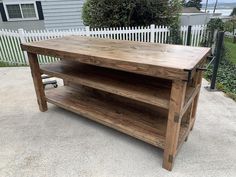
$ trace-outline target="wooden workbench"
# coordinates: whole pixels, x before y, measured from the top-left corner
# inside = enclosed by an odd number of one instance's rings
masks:
[[[163,168],[171,170],[177,153],[183,143],[187,138],[195,122],[197,105],[201,83],[202,75],[202,70],[199,70],[203,65],[206,58],[210,51],[210,48],[191,47],[175,45],[146,43],[93,38],[76,36],[71,36],[32,43],[22,44],[22,49],[27,51],[39,107],[41,111],[47,111],[47,102],[51,103],[118,130],[160,148],[164,149]],[[61,78],[64,80],[65,85],[59,88],[45,91],[44,90],[41,78],[41,74],[45,74]],[[57,57],[63,59],[59,62],[39,66],[37,54]]]

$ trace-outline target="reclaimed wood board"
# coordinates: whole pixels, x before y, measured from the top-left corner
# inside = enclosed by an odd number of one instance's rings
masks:
[[[65,37],[24,44],[21,45],[22,49],[32,53],[57,57],[64,59],[78,61],[84,63],[100,66],[132,72],[147,75],[164,78],[173,79],[188,80],[191,75],[189,72],[192,72],[198,64],[202,62],[210,52],[210,48],[194,47],[175,45],[151,43],[146,43],[130,41],[124,41],[78,36],[68,36]]]
[[[164,149],[165,145],[165,139],[167,119],[167,115],[163,115],[160,113],[159,117],[154,117],[141,111],[136,110],[114,101],[112,103],[111,100],[107,101],[103,99],[97,98],[86,93],[79,89],[71,88],[67,86],[63,86],[56,89],[46,90],[46,97],[47,101],[65,109],[86,117],[102,124],[120,131],[141,140],[151,144],[157,147]],[[181,129],[182,133],[180,133],[184,135],[185,128]]]
[[[52,76],[61,78],[66,81],[83,85],[111,93],[129,98],[146,103],[163,108],[169,109],[169,105],[171,85],[171,81],[166,80],[152,77],[148,76],[139,75],[131,73],[115,70],[104,68],[94,66],[76,62],[61,61],[56,63],[43,65],[40,66],[42,73]],[[186,95],[186,105],[191,97],[194,91],[194,87],[188,87]]]

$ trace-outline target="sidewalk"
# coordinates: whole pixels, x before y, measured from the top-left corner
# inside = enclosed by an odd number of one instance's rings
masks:
[[[86,177],[190,177],[236,177],[236,103],[232,100],[224,96],[223,92],[209,92],[202,88],[201,92],[196,123],[194,128],[190,135],[188,140],[183,146],[175,161],[175,165],[171,173],[162,168],[162,158],[163,152],[156,148],[143,142],[79,116],[50,104],[47,112],[43,113],[39,112],[37,104],[30,72],[30,69],[25,67],[20,67],[16,68],[0,68],[0,177],[52,177],[56,176],[61,177],[77,176]],[[205,80],[203,86],[208,84]]]

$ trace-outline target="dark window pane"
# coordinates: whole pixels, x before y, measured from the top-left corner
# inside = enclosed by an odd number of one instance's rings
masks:
[[[10,19],[14,18],[12,19],[17,18],[22,18],[21,11],[20,10],[20,6],[18,5],[6,5],[9,17]]]

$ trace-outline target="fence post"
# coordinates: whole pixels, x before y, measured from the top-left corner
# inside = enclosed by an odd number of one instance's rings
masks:
[[[212,76],[211,81],[210,89],[215,89],[215,86],[217,74],[218,69],[220,60],[221,58],[221,54],[222,48],[224,37],[224,33],[225,32],[221,31],[219,33],[218,31],[217,37],[217,41],[216,52],[214,64],[213,72]]]
[[[186,45],[189,46],[191,45],[191,36],[192,26],[190,26],[192,25],[188,26],[187,37],[187,41]]]
[[[24,32],[24,29],[20,28],[22,29],[18,29],[19,36],[20,38],[20,42],[22,43],[26,43]],[[29,65],[28,57],[27,52],[23,51],[24,57],[27,65]]]
[[[151,31],[151,35],[149,36],[151,36],[150,41],[152,43],[154,43],[155,33],[155,26],[156,25],[152,24],[150,26]]]
[[[88,26],[85,27],[86,35],[87,36],[89,37],[90,35],[90,27]]]

